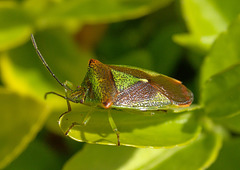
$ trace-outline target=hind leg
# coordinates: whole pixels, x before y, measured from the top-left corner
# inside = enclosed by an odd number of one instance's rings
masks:
[[[108,116],[109,122],[113,131],[113,133],[114,131],[117,136],[117,146],[120,146],[120,140],[119,136],[120,132],[119,132],[115,123],[113,119],[111,113],[109,108],[108,112]]]

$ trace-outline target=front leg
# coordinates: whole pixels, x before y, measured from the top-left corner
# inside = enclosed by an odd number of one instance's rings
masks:
[[[75,122],[73,122],[71,126],[65,131],[64,135],[67,136],[73,127],[78,126],[86,126],[89,121],[91,117],[92,109],[90,109],[90,110],[84,118],[82,122],[81,123]]]
[[[66,99],[68,110],[60,115],[59,118],[58,122],[59,124],[59,120],[66,114],[70,112],[71,112],[71,107],[70,103],[68,99]]]

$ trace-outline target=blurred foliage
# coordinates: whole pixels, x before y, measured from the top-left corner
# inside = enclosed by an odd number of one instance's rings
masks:
[[[223,1],[213,0],[106,0],[10,0],[0,2],[0,119],[1,123],[0,138],[0,169],[103,169],[177,169],[236,169],[240,168],[239,162],[240,104],[240,54],[239,49],[240,41],[240,3],[236,0]],[[120,139],[123,146],[107,146],[116,144],[116,136],[109,125],[106,112],[102,109],[94,110],[90,121],[85,127],[77,126],[69,133],[70,137],[83,143],[76,142],[62,134],[74,122],[80,122],[91,108],[77,104],[73,104],[71,113],[63,116],[60,121],[60,129],[57,122],[59,117],[67,108],[66,101],[56,96],[48,96],[47,101],[44,100],[44,94],[49,91],[54,91],[60,94],[64,94],[63,90],[50,75],[39,60],[30,40],[30,33],[34,33],[39,48],[53,71],[61,81],[69,80],[79,86],[85,75],[89,58],[96,58],[106,64],[127,65],[135,66],[159,72],[183,81],[195,94],[195,104],[189,108],[170,110],[166,113],[162,112],[111,111],[120,133]]]

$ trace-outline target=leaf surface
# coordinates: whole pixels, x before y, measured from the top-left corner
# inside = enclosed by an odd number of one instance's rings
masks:
[[[208,55],[205,59],[202,67],[201,74],[201,85],[203,85],[210,77],[223,71],[228,68],[232,67],[240,62],[240,50],[239,46],[240,42],[239,36],[240,38],[240,17],[238,17],[238,19],[232,23],[228,30],[220,35],[216,41]]]
[[[18,46],[26,42],[27,42],[28,38],[32,32],[33,31],[31,17],[25,12],[20,8],[18,8],[14,5],[2,6],[0,3],[0,51],[5,51]]]
[[[26,96],[22,96],[3,88],[0,88],[0,95],[1,111],[0,118],[1,122],[0,141],[0,168],[2,169],[20,154],[24,150],[31,140],[35,137],[37,133],[42,127],[46,119],[48,114],[48,110],[45,104],[34,99]]]
[[[213,76],[206,82],[202,92],[202,99],[204,103],[205,107],[205,110],[208,115],[213,118],[217,118],[229,116],[232,116],[240,114],[240,104],[239,106],[240,100],[240,78],[239,80],[240,74],[240,64],[238,64],[220,73]]]
[[[74,169],[78,168],[83,169],[121,169],[128,170],[137,169],[141,170],[156,169],[166,170],[173,169],[191,169],[203,169],[208,167],[215,159],[218,154],[222,142],[221,137],[215,134],[202,134],[196,140],[189,144],[185,146],[180,146],[172,148],[155,149],[149,148],[142,148],[140,149],[120,146],[120,147],[107,146],[95,145],[86,145],[84,149],[73,156],[64,166],[64,170]],[[92,160],[95,160],[93,165]]]
[[[110,111],[118,129],[120,132],[120,139],[121,145],[131,146],[138,147],[153,147],[157,148],[164,147],[172,147],[172,146],[185,144],[194,139],[198,136],[201,129],[195,118],[194,112],[174,113],[165,113],[161,111],[147,112],[141,112],[126,110],[120,111],[112,109]],[[117,139],[116,135],[111,128],[108,119],[108,111],[104,109],[91,108],[87,106],[79,106],[75,105],[74,109],[69,113],[64,115],[60,120],[60,126],[63,132],[66,132],[72,124],[73,122],[82,123],[85,116],[88,112],[92,112],[91,114],[91,118],[86,126],[81,125],[77,125],[73,127],[70,131],[68,135],[75,140],[79,141],[83,141],[89,143],[95,143],[109,145],[116,145]]]
[[[90,23],[95,23],[114,22],[126,20],[140,17],[150,13],[162,7],[164,7],[172,1],[170,0],[163,0],[159,1],[151,0],[114,0],[116,1],[108,0],[104,0],[100,1],[96,0],[72,0],[63,2],[56,6],[51,10],[46,11],[43,18],[47,20],[59,21],[66,20],[72,20]]]
[[[238,16],[240,9],[240,5],[239,1],[231,0],[227,1],[211,0],[181,0],[181,4],[183,16],[186,22],[188,29],[190,33],[188,34],[181,34],[174,37],[175,41],[184,46],[190,47],[191,49],[198,50],[208,51],[212,45],[215,40],[221,32],[225,31],[231,22]]]

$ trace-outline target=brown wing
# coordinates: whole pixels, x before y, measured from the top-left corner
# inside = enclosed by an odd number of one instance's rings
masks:
[[[110,67],[114,69],[134,76],[141,79],[147,79],[149,82],[155,89],[163,94],[171,100],[172,104],[177,105],[185,106],[189,106],[192,103],[193,99],[193,93],[188,89],[179,81],[170,77],[160,74],[154,73],[150,71],[134,68],[123,66],[115,66],[111,65]]]
[[[193,100],[193,93],[188,89],[179,81],[169,77],[163,75],[159,75],[150,79],[149,82],[150,84],[160,90],[161,92],[162,93],[170,99],[174,105],[185,105],[187,106],[191,104]]]
[[[154,88],[152,85],[147,82],[144,82],[140,81],[135,84],[131,86],[117,95],[117,99],[114,103],[113,105],[121,107],[134,108],[144,109],[145,108],[154,108],[154,109],[163,107],[169,105],[171,105],[171,101],[165,96],[161,93],[160,93],[158,89]]]

